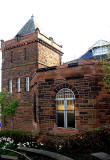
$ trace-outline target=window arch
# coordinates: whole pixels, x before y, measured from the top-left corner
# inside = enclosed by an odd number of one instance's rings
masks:
[[[56,108],[57,120],[56,124],[57,122],[57,127],[71,128],[75,128],[75,109],[74,104],[75,96],[73,92],[71,92],[73,91],[67,88],[64,88],[62,89],[57,93],[56,98]]]

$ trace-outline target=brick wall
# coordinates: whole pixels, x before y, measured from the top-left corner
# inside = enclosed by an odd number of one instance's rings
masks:
[[[102,81],[103,74],[102,73],[100,65],[92,61],[88,62],[79,63],[79,65],[75,67],[68,67],[67,65],[63,65],[59,67],[57,67],[57,69],[45,71],[38,71],[31,81],[32,91],[33,92],[37,92],[37,117],[38,121],[37,121],[36,125],[34,124],[35,131],[39,127],[41,132],[61,133],[72,133],[76,132],[80,130],[91,129],[99,127],[110,123],[110,106],[109,101],[110,97],[110,93],[107,92],[107,88],[104,85]],[[58,91],[63,88],[68,88],[72,90],[74,92],[75,96],[75,128],[73,129],[58,128],[56,125],[56,103],[55,99],[58,92]]]

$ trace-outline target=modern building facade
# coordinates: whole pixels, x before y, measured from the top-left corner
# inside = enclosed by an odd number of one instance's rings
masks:
[[[110,52],[110,43],[104,40],[98,40],[94,45],[90,47],[86,53],[79,58],[81,60],[94,59],[98,59],[101,58],[99,57],[106,58],[107,54],[109,54]]]

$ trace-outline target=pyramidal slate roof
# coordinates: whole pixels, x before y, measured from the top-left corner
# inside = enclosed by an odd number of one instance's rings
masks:
[[[22,36],[29,33],[35,32],[36,28],[38,28],[38,26],[36,22],[35,21],[34,16],[31,16],[31,17],[27,22],[21,29],[17,34],[18,35]]]

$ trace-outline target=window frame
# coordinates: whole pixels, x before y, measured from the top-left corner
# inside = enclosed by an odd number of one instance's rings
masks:
[[[21,90],[20,84],[21,86],[20,81],[21,81],[20,77],[18,78],[17,79],[17,92],[20,92]]]
[[[65,129],[69,128],[74,129],[75,128],[75,124],[74,122],[74,127],[68,127],[68,120],[67,113],[70,113],[68,112],[73,113],[74,117],[75,120],[75,108],[74,106],[74,110],[67,110],[67,102],[70,100],[72,100],[72,104],[74,104],[75,96],[72,90],[68,88],[64,88],[60,90],[59,90],[57,94],[56,95],[56,126],[59,128],[67,128]],[[59,127],[58,124],[58,113],[63,113],[64,115],[64,127]],[[65,95],[65,90],[72,94],[72,95],[71,99],[70,97],[66,97],[62,98],[63,97],[58,98],[57,96],[61,94],[59,93],[62,93],[63,90]],[[64,101],[64,110],[57,110],[57,105],[58,101]]]
[[[30,81],[29,77],[26,77],[26,84],[25,82],[26,87],[26,91],[29,92],[30,90]]]

